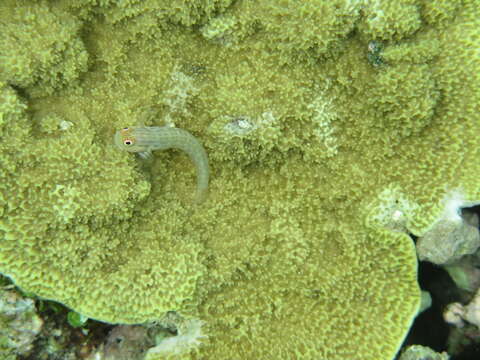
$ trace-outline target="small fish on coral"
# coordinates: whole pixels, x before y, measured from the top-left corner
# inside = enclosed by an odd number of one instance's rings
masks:
[[[197,173],[197,184],[196,203],[202,202],[205,198],[208,187],[209,179],[209,172],[208,157],[203,146],[197,138],[187,131],[182,129],[167,126],[161,127],[147,127],[141,126],[139,127],[126,127],[116,132],[114,138],[115,144],[122,150],[139,153],[142,158],[148,158],[153,150],[164,150],[172,148],[178,149],[186,152],[196,167]]]

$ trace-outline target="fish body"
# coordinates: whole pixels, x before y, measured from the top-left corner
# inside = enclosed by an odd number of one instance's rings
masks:
[[[164,150],[172,148],[184,151],[195,165],[197,174],[197,187],[196,202],[200,202],[204,200],[208,188],[209,178],[209,167],[207,154],[203,146],[198,139],[189,132],[179,128],[165,126],[161,127],[156,126],[150,127],[139,126],[124,128],[117,131],[114,136],[114,141],[118,148],[125,151],[139,153],[143,158],[147,157],[155,150]]]

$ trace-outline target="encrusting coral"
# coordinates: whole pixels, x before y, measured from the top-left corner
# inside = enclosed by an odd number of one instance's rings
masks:
[[[24,2],[4,1],[0,24],[22,44],[33,34],[48,38],[39,63],[28,63],[38,49],[17,53],[10,43],[0,42],[0,164],[0,271],[14,280],[17,285],[40,296],[62,302],[83,315],[113,323],[138,323],[158,319],[170,310],[202,324],[199,345],[182,353],[184,359],[393,359],[420,306],[415,247],[406,232],[421,236],[440,219],[452,193],[458,194],[457,208],[480,201],[479,79],[480,61],[477,55],[480,12],[476,2],[405,0],[394,4],[389,1],[239,1],[199,0],[187,2],[89,1]],[[111,140],[116,129],[139,125],[149,126],[173,125],[189,131],[205,145],[211,168],[209,196],[200,206],[192,207],[191,194],[196,171],[182,152],[157,152],[147,161],[118,150]],[[17,32],[18,18],[31,13],[63,31]],[[144,121],[145,109],[155,115]],[[19,70],[7,70],[18,60]],[[298,24],[306,18],[309,26]]]
[[[74,81],[87,69],[88,55],[79,33],[82,24],[75,16],[59,7],[49,7],[46,2],[33,3],[29,6],[14,6],[19,2],[14,0],[4,0],[0,6],[2,18],[9,20],[0,22],[0,31],[2,35],[0,39],[0,78],[8,83],[28,90],[29,94],[33,96],[44,96],[65,85]]]

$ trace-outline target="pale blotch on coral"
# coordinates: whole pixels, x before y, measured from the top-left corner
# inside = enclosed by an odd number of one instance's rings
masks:
[[[396,184],[390,184],[390,185],[378,193],[374,200],[370,205],[369,208],[371,212],[367,218],[367,223],[369,226],[386,228],[398,232],[407,232],[407,228],[413,216],[418,208],[418,204],[411,198]]]
[[[335,111],[334,104],[325,91],[318,89],[318,95],[313,99],[312,103],[308,104],[307,108],[310,112],[311,110],[313,130],[313,142],[312,147],[306,150],[306,155],[308,159],[312,158],[313,159],[318,152],[317,148],[320,147],[323,149],[321,160],[325,157],[333,157],[338,153],[339,141],[336,133],[338,130],[335,124],[336,120],[338,120],[338,116]]]

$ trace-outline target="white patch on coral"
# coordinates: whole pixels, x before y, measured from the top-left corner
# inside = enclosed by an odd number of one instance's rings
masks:
[[[378,226],[397,231],[405,231],[407,223],[414,215],[418,208],[418,204],[408,199],[399,186],[391,185],[379,193],[373,205],[373,211],[369,217],[369,221]]]
[[[178,329],[178,335],[163,339],[158,345],[148,350],[147,359],[149,354],[161,354],[165,355],[169,354],[173,354],[177,355],[188,351],[200,345],[202,339],[208,338],[202,331],[203,321],[196,319],[190,319]]]
[[[460,190],[453,190],[446,194],[443,200],[444,209],[443,210],[442,219],[446,219],[451,221],[460,222],[462,221],[461,212],[461,208],[465,206],[466,202],[462,193]]]
[[[256,129],[257,127],[250,118],[242,116],[234,119],[228,122],[224,127],[224,129],[226,132],[235,136],[241,136],[246,134]]]
[[[239,116],[232,119],[224,126],[224,130],[228,133],[234,136],[243,136],[256,130],[262,127],[266,127],[270,126],[276,122],[276,118],[271,111],[267,111],[262,113],[259,117],[253,118],[246,116]]]
[[[73,126],[73,123],[68,121],[63,120],[61,121],[60,121],[59,125],[59,129],[63,131],[65,131],[69,129],[69,128]]]
[[[397,222],[401,220],[403,218],[404,214],[402,211],[398,210],[395,210],[393,214],[392,219]]]
[[[462,190],[457,188],[451,190],[446,193],[442,201],[443,206],[443,210],[438,221],[448,220],[453,221],[462,221],[461,212],[462,208],[466,208],[475,206],[480,204],[480,200],[476,201],[470,201],[466,200],[466,196]]]
[[[188,102],[190,97],[196,95],[198,91],[194,84],[194,79],[179,70],[178,66],[175,66],[171,73],[170,86],[165,92],[163,102],[169,109],[165,116],[165,124],[173,124],[173,119],[177,115],[188,115]]]
[[[276,118],[272,112],[271,111],[267,111],[267,112],[262,113],[258,120],[259,125],[270,125],[276,122]]]
[[[59,184],[57,184],[52,192],[54,198],[52,201],[52,206],[53,210],[57,213],[57,218],[59,218],[63,223],[67,223],[74,218],[76,214],[80,207],[78,200],[81,195],[79,191],[74,188],[70,186],[66,186]]]
[[[480,204],[480,201],[467,201],[464,192],[458,188],[447,191],[442,200],[442,211],[439,215],[437,219],[432,225],[431,227],[440,222],[450,221],[453,222],[459,222],[463,221],[461,209],[464,208],[475,206]]]
[[[336,130],[334,122],[337,117],[332,102],[328,97],[324,91],[320,91],[320,93],[307,108],[312,112],[312,117],[314,128],[313,133],[319,143],[322,143],[326,148],[326,154],[329,158],[335,156],[338,152],[338,142],[335,134]]]

